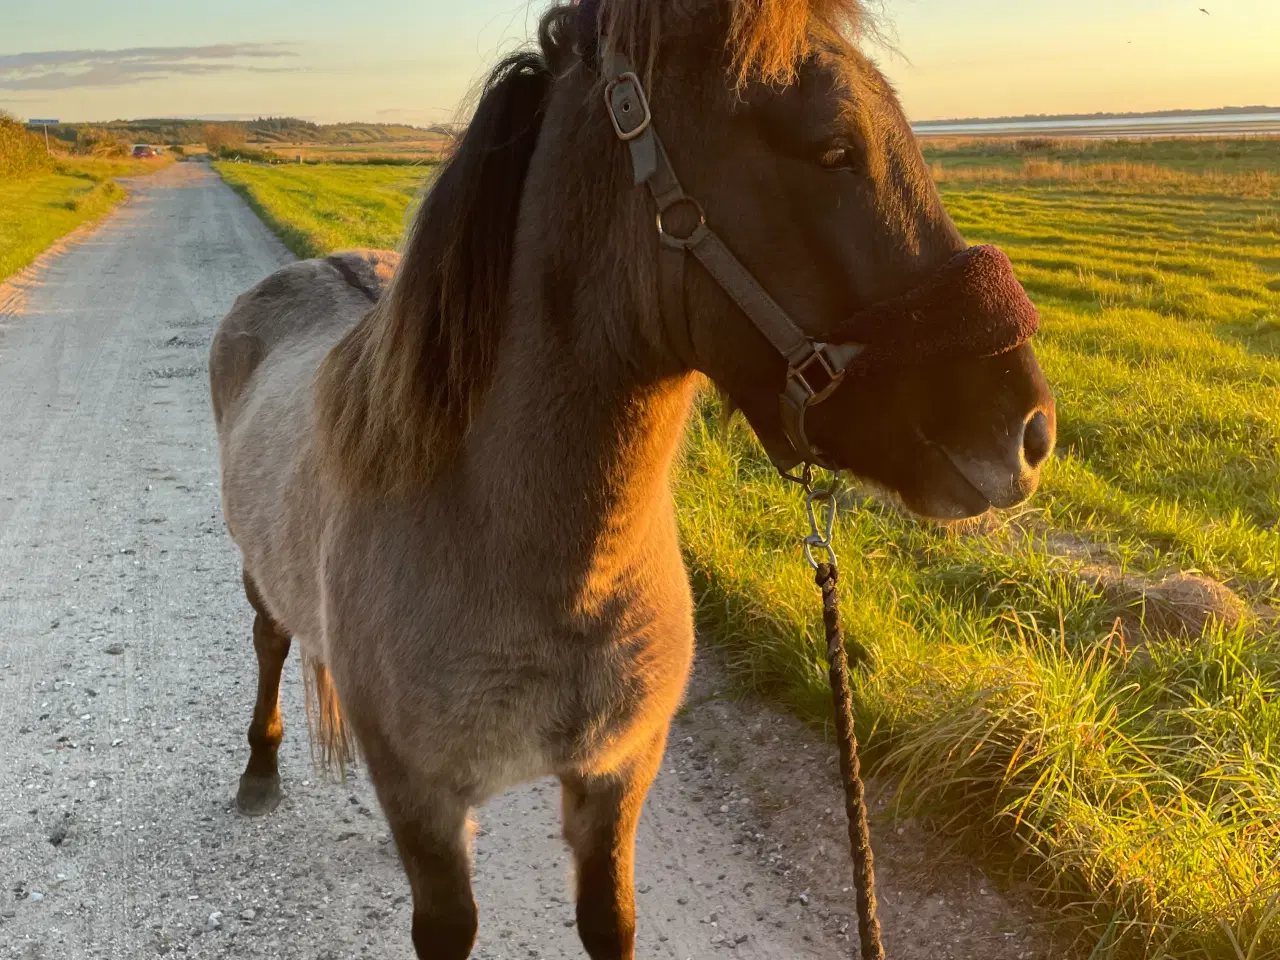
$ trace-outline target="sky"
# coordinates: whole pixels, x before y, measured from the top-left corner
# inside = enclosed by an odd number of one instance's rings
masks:
[[[106,0],[0,0],[0,108],[22,118],[47,117],[78,121],[165,116],[224,118],[290,115],[323,122],[357,120],[427,124],[458,119],[460,104],[488,65],[529,38],[546,0]],[[1280,0],[882,0],[888,43],[867,48],[896,86],[912,120],[1031,114],[1111,112],[1265,104],[1280,106]]]

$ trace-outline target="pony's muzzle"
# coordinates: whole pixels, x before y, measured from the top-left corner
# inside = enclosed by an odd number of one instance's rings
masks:
[[[948,457],[964,479],[995,508],[1006,508],[1015,506],[1029,498],[1038,486],[1041,470],[1054,448],[1056,425],[1052,404],[1033,410],[992,449],[984,451],[962,452],[943,447]]]

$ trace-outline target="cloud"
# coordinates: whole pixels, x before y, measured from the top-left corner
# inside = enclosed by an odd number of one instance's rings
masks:
[[[294,69],[286,66],[263,66],[242,61],[296,57],[297,53],[284,44],[241,43],[183,47],[141,47],[116,50],[76,50],[29,52],[0,55],[0,90],[62,90],[79,87],[114,87],[177,75],[198,75],[235,71],[258,72],[281,72]]]

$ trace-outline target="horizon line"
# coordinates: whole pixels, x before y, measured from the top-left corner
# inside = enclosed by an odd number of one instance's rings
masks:
[[[994,116],[939,118],[911,121],[913,127],[953,124],[991,124],[998,123],[1108,119],[1137,119],[1148,117],[1260,112],[1280,114],[1280,106],[1257,104],[1197,108],[1191,107],[1144,111],[1097,111],[1085,113],[1030,114]],[[354,125],[381,127],[407,127],[429,132],[434,128],[453,125],[438,122],[425,125],[401,121],[351,119],[327,122],[309,116],[265,114],[214,114],[205,116],[143,116],[105,120],[58,120],[57,126],[109,126],[117,124],[160,123],[251,123],[261,120],[295,120],[323,127]],[[19,121],[29,126],[32,117]]]

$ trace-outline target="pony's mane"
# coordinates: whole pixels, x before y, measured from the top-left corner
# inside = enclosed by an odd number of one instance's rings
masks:
[[[492,378],[498,345],[506,324],[511,261],[524,182],[554,80],[577,51],[589,58],[602,37],[638,62],[651,62],[663,32],[663,16],[705,22],[713,4],[727,16],[721,21],[729,67],[739,84],[752,79],[788,83],[813,42],[823,36],[851,36],[865,24],[862,0],[689,0],[677,6],[666,0],[575,0],[554,5],[540,21],[538,49],[507,56],[489,75],[472,118],[432,185],[407,235],[399,268],[381,300],[324,360],[317,378],[318,429],[323,457],[340,478],[375,489],[405,488],[428,482],[461,445]]]
[[[526,173],[536,143],[553,77],[546,55],[558,41],[548,18],[543,25],[541,50],[517,53],[502,60],[489,76],[470,122],[435,178],[406,236],[399,268],[381,300],[324,360],[317,381],[318,425],[323,453],[338,475],[382,490],[428,480],[462,443],[476,405],[489,384],[507,311],[508,285],[517,217]]]

